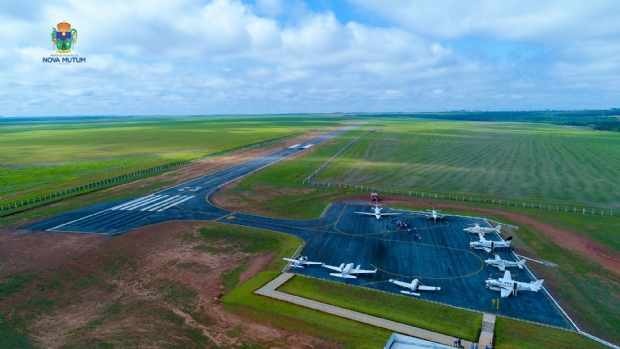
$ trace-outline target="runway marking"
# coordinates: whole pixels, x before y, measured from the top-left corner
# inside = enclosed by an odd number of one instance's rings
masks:
[[[164,198],[168,196],[169,195],[156,195],[158,196],[154,196],[151,198],[150,199],[141,201],[138,203],[121,208],[120,210],[128,210],[130,211],[134,209],[148,204],[152,202],[157,201]]]
[[[157,210],[157,212],[161,212],[171,207],[180,205],[182,203],[193,198],[195,196],[188,196],[190,197],[185,197],[185,198],[177,202],[175,202],[171,204]]]
[[[99,214],[111,210],[109,209],[105,209],[107,210],[100,211],[96,213],[80,218],[63,224],[57,226],[46,230],[47,231],[51,231],[63,226],[79,221],[85,219]]]
[[[173,201],[181,195],[176,195],[174,196],[173,196],[161,201],[159,201],[149,206],[140,209],[140,211],[149,211],[152,209],[158,208],[158,207],[162,206],[171,201]]]
[[[116,210],[121,209],[125,207],[130,206],[134,204],[136,204],[142,201],[150,199],[154,195],[148,195],[144,197],[140,197],[117,206],[111,208],[112,210]]]

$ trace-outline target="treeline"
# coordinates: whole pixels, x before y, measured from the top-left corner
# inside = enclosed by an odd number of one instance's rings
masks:
[[[564,111],[545,110],[543,111],[462,111],[440,112],[402,113],[375,113],[361,114],[361,116],[374,117],[403,117],[451,120],[503,122],[526,122],[545,123],[561,125],[589,127],[593,129],[620,132],[620,108],[612,108],[604,110],[586,110]]]

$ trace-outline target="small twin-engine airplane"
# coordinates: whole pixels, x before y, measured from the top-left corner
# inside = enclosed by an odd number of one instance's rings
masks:
[[[426,211],[431,211],[430,214],[426,215],[427,220],[428,219],[432,219],[436,222],[438,220],[442,220],[444,219],[444,215],[439,215],[438,212],[442,211],[440,210],[436,210],[435,211],[434,206],[432,210],[428,210]]]
[[[537,292],[541,289],[544,279],[539,279],[536,281],[529,283],[518,282],[511,279],[510,271],[506,270],[504,276],[498,279],[489,279],[485,281],[487,288],[492,290],[501,291],[501,297],[505,298],[512,294],[512,295],[516,296],[518,291],[524,290]]]
[[[288,264],[292,267],[297,268],[302,268],[304,267],[302,266],[324,264],[320,262],[311,262],[307,260],[309,258],[306,256],[301,256],[297,259],[284,258],[282,259],[291,262]]]
[[[344,278],[350,278],[354,279],[358,277],[349,274],[359,274],[376,273],[377,269],[373,270],[360,270],[361,265],[358,265],[357,268],[352,268],[354,267],[354,263],[345,264],[343,262],[339,267],[327,265],[323,263],[322,265],[323,267],[338,271],[338,273],[331,273],[329,275]]]
[[[502,225],[500,224],[494,228],[488,227],[482,227],[477,223],[475,223],[474,226],[469,227],[464,229],[463,230],[470,233],[478,234],[482,233],[482,234],[495,232],[497,233],[501,233],[501,231]]]
[[[485,239],[483,234],[481,232],[479,235],[480,241],[474,241],[470,242],[470,249],[481,249],[489,253],[493,251],[496,248],[510,247],[512,237],[508,237],[506,240],[500,241],[490,241]]]
[[[381,212],[382,210],[381,206],[380,204],[376,204],[371,208],[374,212],[375,213],[365,212],[354,212],[357,214],[376,216],[377,220],[381,219],[381,216],[400,215],[400,213],[385,213]]]
[[[409,288],[409,291],[401,291],[401,293],[406,294],[417,296],[421,296],[419,295],[421,294],[414,292],[418,290],[427,291],[438,291],[442,288],[438,287],[435,287],[419,285],[419,281],[418,279],[414,279],[411,283],[408,283],[396,280],[390,279],[389,281],[397,285],[407,288]]]
[[[506,260],[502,260],[496,253],[494,259],[488,259],[484,261],[485,263],[486,264],[500,269],[500,271],[505,271],[506,268],[513,267],[518,267],[519,269],[523,269],[526,260],[522,259],[517,262],[510,261]]]

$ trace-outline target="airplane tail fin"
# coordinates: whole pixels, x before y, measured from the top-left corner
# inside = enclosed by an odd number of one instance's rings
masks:
[[[517,266],[521,269],[523,269],[524,266],[526,261],[525,259],[521,259],[521,260],[517,262]]]
[[[540,290],[544,281],[544,279],[539,279],[531,284],[530,290],[536,292]]]

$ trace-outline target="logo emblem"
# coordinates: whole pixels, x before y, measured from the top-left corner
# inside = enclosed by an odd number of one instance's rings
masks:
[[[72,29],[70,24],[64,21],[57,25],[57,28],[53,28],[51,35],[52,41],[56,48],[56,52],[62,54],[66,54],[71,53],[72,46],[76,44],[78,36],[77,29]]]

